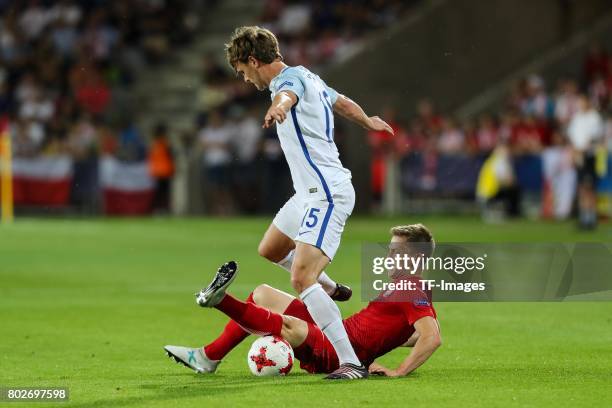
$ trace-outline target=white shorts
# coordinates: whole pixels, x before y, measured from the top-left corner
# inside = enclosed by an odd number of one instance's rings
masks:
[[[341,237],[346,221],[353,211],[355,200],[355,193],[351,182],[338,187],[332,196],[331,203],[324,199],[308,200],[302,200],[295,195],[290,198],[278,212],[272,223],[283,233],[294,240],[312,245],[322,250],[327,257],[332,260],[340,244]]]

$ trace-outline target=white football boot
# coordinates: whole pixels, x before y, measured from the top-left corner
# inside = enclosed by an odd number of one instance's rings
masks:
[[[178,346],[168,345],[164,347],[164,349],[169,357],[173,358],[177,363],[181,363],[187,367],[192,369],[197,373],[214,373],[221,361],[217,361],[209,359],[202,348],[193,348]]]

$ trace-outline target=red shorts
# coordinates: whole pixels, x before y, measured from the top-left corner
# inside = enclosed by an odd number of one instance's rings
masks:
[[[324,334],[317,326],[312,318],[303,302],[296,298],[287,308],[283,314],[295,317],[305,321],[308,326],[308,333],[304,342],[299,346],[294,348],[294,357],[300,361],[300,368],[311,373],[331,373],[339,367],[339,363],[337,355],[333,346]]]

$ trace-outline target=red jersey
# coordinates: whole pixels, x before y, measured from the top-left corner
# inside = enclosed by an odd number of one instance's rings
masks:
[[[383,292],[378,298],[368,304],[364,309],[344,320],[344,325],[351,343],[361,362],[367,366],[377,358],[400,346],[406,342],[414,332],[414,323],[422,317],[430,316],[436,318],[436,313],[431,302],[431,296],[420,290],[407,292],[393,291]]]

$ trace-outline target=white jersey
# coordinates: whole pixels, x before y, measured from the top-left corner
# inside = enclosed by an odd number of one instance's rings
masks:
[[[322,79],[302,66],[284,68],[271,82],[269,87],[272,99],[282,90],[292,91],[298,98],[298,102],[293,106],[282,124],[277,124],[277,131],[281,146],[289,166],[296,195],[303,200],[319,199],[333,203],[332,197],[337,189],[351,181],[351,172],[340,163],[338,150],[334,141],[334,125],[333,106],[338,96],[337,92],[326,85]]]

